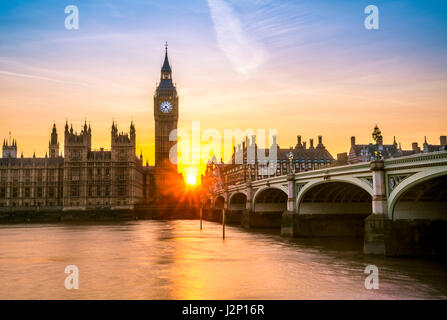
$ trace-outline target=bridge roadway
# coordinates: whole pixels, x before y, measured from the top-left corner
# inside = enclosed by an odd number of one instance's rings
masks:
[[[274,177],[228,186],[207,197],[208,218],[217,220],[219,212],[226,208],[227,221],[240,224],[247,228],[281,228],[281,236],[296,237],[332,237],[355,236],[364,238],[364,253],[369,254],[400,255],[421,255],[446,254],[447,232],[447,151],[440,151],[372,162],[341,166]]]

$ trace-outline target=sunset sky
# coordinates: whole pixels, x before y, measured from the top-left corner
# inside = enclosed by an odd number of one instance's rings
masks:
[[[169,56],[180,99],[180,127],[188,129],[193,121],[200,121],[202,129],[265,128],[278,129],[278,141],[281,147],[295,146],[298,133],[306,140],[322,135],[324,143],[333,156],[349,150],[350,136],[355,135],[360,143],[371,143],[371,133],[376,122],[382,131],[386,143],[392,143],[394,134],[406,150],[414,140],[422,143],[425,135],[430,143],[439,144],[439,136],[447,133],[447,1],[309,0],[305,1],[241,0],[163,0],[86,0],[78,1],[42,0],[12,0],[0,2],[0,138],[7,138],[9,130],[18,142],[18,148],[25,156],[43,156],[47,150],[51,127],[56,122],[60,140],[63,145],[63,129],[66,119],[79,131],[85,119],[92,125],[93,148],[110,148],[110,129],[113,119],[118,122],[119,131],[128,131],[131,120],[136,122],[138,150],[143,149],[144,158],[153,164],[154,148],[153,96],[163,60],[165,40],[169,43]],[[380,11],[379,30],[365,30],[365,6],[376,4]],[[65,30],[66,5],[76,5],[79,9],[79,30]]]

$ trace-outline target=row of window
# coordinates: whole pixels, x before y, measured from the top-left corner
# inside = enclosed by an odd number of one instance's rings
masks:
[[[88,196],[91,197],[95,197],[93,196],[99,197],[103,196],[108,197],[110,196],[110,186],[105,186],[104,190],[102,193],[101,186],[96,186],[96,188],[93,187],[95,186],[89,185],[88,188]]]
[[[46,203],[40,202],[36,202],[35,204],[26,202],[25,202],[21,205],[24,207],[38,206],[36,207],[44,206],[45,204]],[[47,201],[46,206],[57,206],[58,204],[58,203],[54,201],[49,201],[51,202],[48,202]],[[10,206],[13,207],[15,207],[19,206],[19,203],[15,202],[12,202]],[[6,206],[6,204],[0,202],[0,207],[2,207]]]
[[[33,177],[32,172],[33,174],[33,169],[11,169],[10,172],[10,176],[15,180],[19,179],[20,175],[20,171],[22,171],[22,177],[29,180]],[[50,169],[46,170],[46,176],[50,179],[54,179],[58,176],[57,173],[58,169]],[[34,172],[34,178],[38,179],[42,179],[44,175],[44,169],[35,169]],[[8,174],[8,170],[1,170],[0,173],[0,180],[4,181],[7,180]]]
[[[34,192],[32,192],[32,188],[28,187],[24,187],[26,188],[23,188],[21,197],[26,198],[33,198],[31,197],[42,198],[43,196],[43,188],[41,187],[36,188]],[[11,198],[19,198],[20,196],[19,188],[17,187],[11,187],[10,190],[10,194]],[[57,195],[57,188],[55,187],[48,187],[47,197],[50,198],[55,198]],[[0,199],[6,199],[7,197],[7,188],[5,187],[1,187],[0,190]],[[62,193],[62,189],[60,192]]]
[[[111,195],[110,187],[109,186],[105,186],[104,191],[103,189],[102,191],[100,186],[96,186],[96,188],[92,187],[94,186],[89,185],[87,191],[88,198],[89,197],[110,197]],[[75,197],[80,197],[80,186],[76,184],[72,184],[70,187],[70,197],[77,198]],[[126,185],[118,185],[117,188],[117,196],[126,196],[127,194],[127,190]]]

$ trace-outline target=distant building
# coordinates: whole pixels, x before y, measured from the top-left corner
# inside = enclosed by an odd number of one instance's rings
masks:
[[[397,143],[395,137],[394,138],[393,144],[389,144],[387,145],[383,144],[383,139],[379,140],[379,145],[378,147],[384,159],[393,158],[415,154],[423,152],[425,153],[437,151],[446,150],[446,136],[440,136],[440,145],[432,145],[428,144],[426,140],[423,145],[423,150],[419,147],[417,142],[412,142],[412,149],[408,150],[403,150],[400,144]],[[355,136],[351,136],[351,145],[348,156],[348,163],[351,164],[362,162],[368,162],[374,160],[374,154],[377,149],[377,145],[372,143],[366,144],[356,144]]]
[[[440,151],[447,150],[447,137],[445,136],[440,136],[440,144],[438,145],[432,145],[427,143],[426,137],[424,138],[423,151],[424,153]]]
[[[78,134],[66,122],[64,134],[64,156],[59,155],[59,144],[56,126],[53,125],[49,147],[49,153],[43,158],[26,158],[22,155],[17,159],[17,141],[13,141],[12,146],[4,142],[3,147],[3,156],[0,160],[0,207],[9,207],[24,208],[28,207],[41,208],[58,208],[64,210],[85,210],[98,208],[119,209],[133,209],[136,204],[145,200],[146,192],[145,187],[145,168],[142,164],[142,157],[138,158],[135,154],[136,138],[136,132],[133,122],[130,127],[130,133],[118,133],[117,125],[113,122],[111,132],[111,150],[92,150],[91,145],[92,132],[90,127],[85,123],[82,131]]]
[[[276,136],[273,137],[273,142],[269,149],[260,149],[259,153],[265,154],[265,159],[258,159],[258,148],[254,135],[251,140],[247,137],[238,147],[234,147],[231,161],[226,164],[217,162],[215,158],[208,163],[205,175],[202,178],[202,183],[209,183],[209,179],[219,179],[224,183],[231,185],[243,183],[249,179],[254,180],[258,180],[274,176],[284,175],[289,172],[291,163],[293,172],[299,172],[313,170],[323,168],[330,166],[334,163],[334,159],[322,143],[322,136],[318,136],[318,143],[315,147],[313,139],[309,139],[309,147],[306,146],[306,142],[302,142],[301,136],[297,136],[297,143],[294,147],[284,148],[280,148],[276,141]],[[276,159],[274,164],[268,158],[271,153],[276,149]],[[249,150],[252,150],[253,156],[249,158]]]

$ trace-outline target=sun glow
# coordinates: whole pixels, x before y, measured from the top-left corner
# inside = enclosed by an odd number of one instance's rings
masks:
[[[187,184],[192,185],[192,186],[196,185],[197,181],[197,176],[194,174],[187,174],[186,180]]]
[[[199,184],[198,178],[199,174],[199,168],[192,167],[188,167],[185,171],[185,177],[186,175],[185,182],[190,186],[195,186]]]

